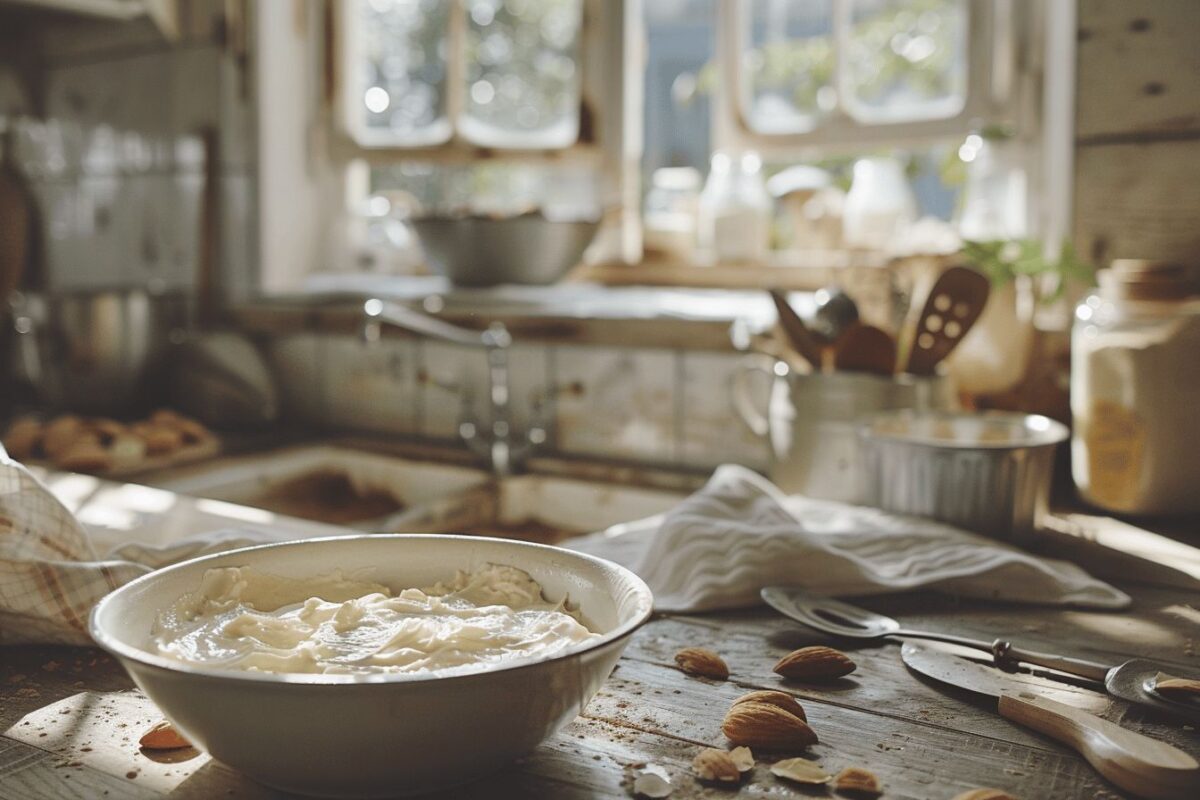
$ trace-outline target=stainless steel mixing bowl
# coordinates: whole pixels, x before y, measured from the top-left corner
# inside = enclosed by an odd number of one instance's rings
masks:
[[[186,324],[186,299],[181,295],[155,295],[141,289],[116,289],[45,294],[24,294],[12,301],[13,322],[17,332],[17,365],[44,403],[59,409],[98,414],[118,414],[155,401],[148,389],[151,363],[167,348],[171,331]]]
[[[472,216],[460,217],[422,217],[409,220],[420,239],[422,247],[431,266],[457,286],[480,287],[507,284],[543,285],[553,283],[579,262],[599,227],[599,221],[552,221],[539,214],[525,215],[499,219]]]

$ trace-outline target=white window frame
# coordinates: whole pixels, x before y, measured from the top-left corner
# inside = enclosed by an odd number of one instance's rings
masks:
[[[262,290],[271,293],[293,289],[307,272],[323,268],[328,247],[325,220],[335,219],[356,207],[367,191],[365,164],[422,159],[437,162],[477,161],[482,158],[551,163],[582,158],[600,166],[608,241],[603,257],[633,263],[641,262],[641,174],[644,50],[642,0],[584,0],[582,100],[591,106],[594,140],[561,150],[496,150],[452,141],[436,147],[365,146],[353,139],[339,119],[345,96],[342,27],[334,26],[335,57],[323,63],[321,4],[254,4],[251,22],[256,39],[255,80],[257,91],[259,242]],[[890,123],[842,128],[824,126],[802,134],[756,134],[740,121],[731,103],[737,76],[724,66],[740,61],[743,38],[726,23],[737,0],[718,0],[718,84],[713,99],[712,141],[714,149],[759,151],[765,158],[807,159],[882,145],[911,146],[951,140],[981,123],[1004,122],[1015,131],[1021,147],[1028,150],[1031,231],[1045,235],[1053,248],[1070,229],[1073,120],[1074,3],[1056,0],[1043,6],[1036,0],[972,0],[971,18],[979,18],[979,5],[995,20],[988,48],[992,87],[984,105],[970,102],[955,118],[924,123]],[[1013,39],[996,38],[996,28],[1002,24]],[[335,19],[342,2],[328,0]]]
[[[805,132],[772,134],[755,131],[748,123],[744,111],[748,87],[741,74],[743,48],[747,40],[743,0],[718,0],[717,46],[718,88],[714,98],[712,124],[714,149],[732,152],[757,151],[767,160],[806,160],[841,154],[855,154],[876,146],[923,147],[957,140],[986,125],[1002,125],[1013,134],[1013,144],[1021,149],[1027,177],[1027,226],[1031,236],[1042,237],[1048,252],[1056,253],[1070,232],[1073,197],[1075,10],[1074,0],[969,0],[967,45],[968,77],[963,109],[948,118],[893,122],[860,122],[839,110]],[[835,24],[845,32],[849,16],[849,0],[833,0]]]
[[[850,97],[844,43],[850,34],[850,0],[831,0],[835,57],[833,81],[839,103],[835,109],[804,132],[768,133],[755,130],[747,118],[749,83],[743,72],[743,53],[747,39],[747,4],[739,0],[718,0],[717,50],[719,65],[719,90],[714,104],[713,135],[717,148],[735,151],[756,150],[765,156],[841,152],[866,149],[874,145],[912,146],[964,135],[980,124],[1001,121],[1013,126],[1024,124],[1019,101],[1018,59],[1016,53],[1017,6],[1024,0],[968,0],[967,29],[967,80],[963,107],[952,116],[907,121],[879,122],[857,120],[846,110],[844,98]]]
[[[531,163],[592,165],[601,176],[600,195],[605,212],[603,257],[637,261],[641,253],[639,176],[642,145],[640,125],[642,94],[640,67],[643,63],[642,0],[583,0],[579,50],[580,86],[580,138],[565,147],[503,147],[473,143],[461,135],[459,121],[464,110],[466,18],[464,0],[443,0],[452,4],[447,35],[446,113],[450,130],[444,140],[406,143],[360,125],[359,99],[351,88],[354,28],[349,2],[334,4],[335,45],[330,152],[334,162],[348,165],[343,206],[348,208],[365,198],[366,184],[363,165],[417,160],[458,163],[492,160]]]
[[[335,118],[340,132],[359,148],[370,151],[400,150],[410,154],[423,151],[438,153],[461,151],[467,154],[484,148],[507,152],[529,154],[563,151],[587,145],[577,140],[564,146],[546,147],[501,146],[472,142],[462,134],[461,122],[466,104],[466,89],[464,76],[467,65],[465,52],[467,31],[465,0],[442,0],[449,8],[446,34],[445,121],[444,132],[435,131],[425,137],[413,137],[408,142],[391,134],[386,130],[373,129],[363,124],[361,98],[352,82],[351,76],[356,73],[355,44],[360,32],[360,20],[355,11],[356,0],[344,0],[335,5],[336,49],[338,82]],[[583,53],[588,26],[587,8],[582,8],[579,50]],[[580,83],[581,101],[583,82],[582,77]]]

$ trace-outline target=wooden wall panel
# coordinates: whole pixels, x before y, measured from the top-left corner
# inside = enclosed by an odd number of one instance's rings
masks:
[[[1171,135],[1183,132],[1200,132],[1200,0],[1079,0],[1078,21],[1078,59],[1077,138],[1084,140],[1133,134]]]
[[[1120,257],[1166,259],[1200,264],[1200,143],[1199,139],[1079,147],[1076,154],[1075,211],[1075,242],[1080,254],[1100,266]]]

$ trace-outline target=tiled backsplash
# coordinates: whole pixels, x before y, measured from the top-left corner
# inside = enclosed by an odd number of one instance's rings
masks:
[[[194,42],[172,47],[161,42],[148,46],[82,56],[46,66],[42,81],[44,118],[21,117],[15,121],[15,158],[33,189],[43,227],[46,289],[64,290],[145,285],[166,290],[193,287],[202,246],[202,219],[206,164],[205,131],[213,132],[218,183],[215,255],[219,279],[227,294],[241,297],[254,283],[253,117],[230,59],[216,43]]]
[[[566,345],[516,345],[510,350],[512,414],[518,437],[537,421],[545,426],[549,438],[538,452],[679,467],[704,468],[731,461],[765,469],[767,445],[744,426],[732,405],[732,382],[743,357],[738,354],[645,348]],[[301,333],[275,339],[267,346],[288,414],[297,419],[343,429],[457,442],[459,424],[465,419],[487,420],[485,359],[481,350],[422,340],[391,338],[368,344],[353,336]],[[472,402],[470,413],[464,417],[462,406],[464,396]]]

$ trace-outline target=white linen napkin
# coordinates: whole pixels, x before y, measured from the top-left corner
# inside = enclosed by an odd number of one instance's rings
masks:
[[[1129,596],[1067,562],[1039,558],[999,542],[934,521],[800,496],[788,497],[767,480],[742,466],[726,465],[718,468],[706,486],[668,513],[569,541],[565,546],[621,563],[642,577],[654,592],[656,611],[688,612],[743,608],[760,604],[759,589],[769,585],[797,586],[827,596],[856,596],[929,588],[963,596],[1016,602],[1115,609],[1129,606]]]

